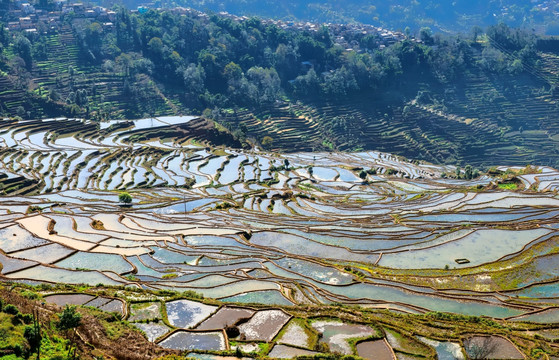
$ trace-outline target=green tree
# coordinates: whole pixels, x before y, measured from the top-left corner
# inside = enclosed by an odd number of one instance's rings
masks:
[[[130,55],[124,53],[115,58],[115,63],[118,67],[126,76],[130,76],[131,74],[130,67],[131,69],[132,63],[132,59]]]
[[[229,80],[237,80],[241,78],[243,74],[241,67],[237,64],[233,62],[231,62],[225,66],[224,71],[224,76]]]
[[[163,44],[162,40],[158,37],[153,37],[148,43],[148,48],[150,52],[154,56],[155,60],[160,60],[162,59],[163,49]]]
[[[12,304],[8,304],[3,308],[3,312],[7,314],[14,315],[18,314],[19,312],[18,308]]]
[[[320,80],[316,73],[314,69],[311,68],[306,75],[302,75],[297,77],[292,83],[293,91],[296,95],[313,97],[319,94],[320,86]]]
[[[37,352],[37,359],[40,359],[40,354],[41,342],[42,338],[38,310],[34,309],[32,317],[33,321],[33,325],[26,326],[24,330],[24,338],[28,341],[30,348],[31,352]]]
[[[205,73],[203,68],[199,64],[198,66],[192,63],[183,71],[183,78],[186,89],[190,93],[196,94],[200,94],[204,92],[205,88]]]
[[[27,341],[28,341],[31,351],[32,352],[36,352],[39,348],[41,340],[41,335],[40,330],[38,327],[29,325],[25,327],[24,332],[24,336]]]
[[[84,41],[89,53],[90,53],[93,58],[92,60],[96,60],[97,57],[101,55],[101,47],[103,44],[103,40],[102,36],[103,32],[102,26],[97,22],[93,22],[86,27],[84,37]]]
[[[459,166],[457,166],[455,172],[456,178],[460,178],[461,176],[461,167]]]
[[[266,69],[261,67],[252,67],[247,72],[246,76],[249,84],[248,91],[248,97],[252,103],[260,105],[273,102],[279,97],[281,82],[275,68],[270,68]]]
[[[49,94],[48,96],[50,100],[54,101],[58,101],[60,98],[60,96],[58,92],[54,89],[50,89]]]
[[[267,149],[268,148],[271,146],[273,142],[273,138],[269,136],[265,136],[261,141],[262,146]]]
[[[132,201],[132,197],[129,193],[125,192],[121,192],[119,195],[119,202],[126,204],[130,204]]]
[[[62,313],[58,314],[59,316],[59,320],[56,325],[58,329],[67,332],[72,329],[72,336],[70,340],[73,345],[75,343],[75,339],[76,329],[80,326],[82,317],[81,314],[76,311],[76,306],[72,306],[66,305]],[[70,346],[68,353],[69,355],[72,349],[72,346]]]
[[[227,90],[231,97],[234,102],[241,102],[246,101],[246,97],[248,86],[247,80],[244,76],[243,72],[240,66],[233,62],[228,63],[223,70],[223,75],[227,81],[228,86]]]
[[[354,75],[346,66],[342,66],[342,67],[326,75],[325,78],[323,91],[328,95],[334,97],[345,96],[360,89]]]
[[[32,49],[31,42],[25,37],[20,35],[16,39],[14,45],[14,47],[18,55],[24,60],[25,64],[28,69],[31,69],[32,65],[32,55],[31,51]]]
[[[8,31],[6,31],[4,23],[1,23],[0,21],[0,45],[6,46],[7,45],[8,45],[9,40],[9,36]],[[1,49],[1,46],[0,47]]]
[[[482,33],[483,35],[483,30],[480,26],[474,25],[471,30],[472,40],[475,42],[477,42],[478,38]]]
[[[465,177],[467,179],[472,179],[473,177],[473,170],[471,165],[467,165],[465,168],[464,178]]]
[[[434,42],[431,29],[428,27],[422,27],[420,30],[419,34],[420,40],[424,42],[427,45],[432,45]]]
[[[66,305],[62,313],[58,314],[59,316],[59,320],[57,324],[57,328],[63,331],[66,331],[77,328],[81,323],[81,318],[82,318],[81,314],[76,311],[76,306],[72,306]]]
[[[76,92],[76,96],[75,103],[79,106],[84,106],[88,101],[87,90],[83,89],[81,89]]]

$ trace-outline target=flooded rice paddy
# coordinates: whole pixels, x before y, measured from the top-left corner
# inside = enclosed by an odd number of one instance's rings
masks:
[[[442,173],[454,173],[455,167],[413,163],[388,154],[373,152],[352,153],[276,154],[196,145],[177,133],[176,138],[137,140],[130,134],[149,134],[193,120],[189,116],[103,124],[94,131],[77,131],[81,127],[94,129],[98,124],[74,119],[60,119],[54,122],[4,120],[0,158],[0,179],[4,195],[0,204],[0,259],[3,276],[13,281],[54,282],[118,285],[155,290],[192,291],[230,303],[280,305],[345,303],[420,313],[440,311],[505,318],[526,316],[537,321],[539,312],[553,305],[553,298],[559,297],[558,270],[545,264],[557,243],[559,199],[551,189],[559,188],[559,172],[550,168],[532,168],[533,174],[518,175],[526,192],[508,192],[491,185],[496,179],[485,175],[473,182],[443,178]],[[193,308],[167,303],[167,313],[176,328],[193,328],[218,308]],[[184,332],[171,335],[168,342],[184,337],[203,342],[210,337]],[[119,191],[128,191],[134,200],[128,207],[118,203]],[[245,314],[229,313],[216,320],[222,325]],[[276,334],[245,331],[247,338],[270,338]],[[524,270],[515,278],[506,274],[522,264]],[[154,316],[161,309],[146,310],[142,317]],[[361,169],[372,170],[362,179]],[[116,309],[117,303],[99,305]]]
[[[472,181],[445,178],[443,174],[455,173],[455,167],[421,164],[378,152],[347,153],[281,154],[210,147],[193,141],[177,130],[174,138],[168,132],[194,119],[186,116],[99,124],[73,119],[60,119],[48,122],[3,120],[0,159],[0,261],[4,278],[27,283],[103,284],[158,291],[194,292],[222,302],[157,298],[129,301],[101,294],[49,294],[44,300],[58,305],[73,304],[120,314],[143,332],[147,339],[167,348],[189,351],[219,351],[239,349],[281,359],[322,353],[351,354],[373,359],[407,359],[408,354],[445,359],[475,358],[482,348],[493,358],[525,358],[508,338],[464,334],[460,341],[437,340],[328,316],[306,319],[291,307],[297,305],[346,304],[413,314],[423,314],[436,311],[530,322],[534,325],[559,323],[559,268],[557,261],[559,218],[559,171],[537,166],[516,175],[521,191],[513,192],[499,189],[496,177],[483,176]],[[227,356],[191,352],[189,356],[202,359],[231,359]],[[118,201],[120,191],[128,191],[134,200],[126,206]],[[166,130],[162,141],[159,130]]]

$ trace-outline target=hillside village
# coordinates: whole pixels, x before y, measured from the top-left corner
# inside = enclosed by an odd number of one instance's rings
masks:
[[[113,31],[116,12],[101,6],[81,3],[72,3],[62,0],[55,0],[55,9],[51,11],[39,9],[27,2],[15,0],[12,8],[4,15],[7,25],[6,29],[10,31],[18,31],[22,30],[28,33],[55,33],[60,31],[66,19],[76,19],[85,18],[100,23],[105,31]],[[348,51],[355,50],[360,52],[359,43],[355,40],[350,40],[358,36],[373,35],[377,37],[377,44],[380,49],[405,39],[406,35],[402,32],[390,30],[366,24],[321,24],[309,22],[301,22],[267,19],[262,19],[264,24],[274,24],[280,28],[286,30],[317,32],[324,25],[334,37],[335,44],[341,46]],[[209,18],[208,14],[190,8],[176,7],[171,11],[184,15],[193,15],[203,18]],[[218,15],[240,22],[250,20],[248,16],[236,16],[223,11]],[[154,3],[139,6],[131,12],[143,13],[151,9],[156,9]]]

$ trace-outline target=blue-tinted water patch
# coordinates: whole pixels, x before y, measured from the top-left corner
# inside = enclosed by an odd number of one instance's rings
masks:
[[[299,259],[284,257],[286,258],[279,259],[275,261],[278,265],[296,274],[300,274],[304,276],[309,277],[318,281],[327,283],[340,285],[345,284],[349,284],[353,282],[353,277],[345,272],[342,272],[333,267],[329,267],[308,261],[306,261]]]
[[[429,339],[422,337],[418,337],[422,342],[436,349],[437,355],[438,360],[460,360],[465,359],[465,357],[461,347],[458,343],[446,342],[441,342]]]
[[[537,285],[531,286],[527,288],[517,291],[506,293],[509,295],[516,295],[521,297],[538,298],[554,298],[559,297],[559,282],[553,282],[555,283]]]
[[[166,303],[166,308],[169,321],[172,326],[183,328],[191,328],[205,319],[218,309],[218,307],[188,300],[178,300]]]
[[[18,259],[14,259],[6,256],[0,253],[0,262],[2,265],[2,274],[6,274],[12,272],[24,269],[38,264],[37,262],[25,260]]]
[[[50,244],[30,249],[19,251],[11,254],[13,257],[36,261],[47,264],[52,263],[58,260],[67,256],[76,251],[55,243]]]
[[[132,256],[134,257],[128,257],[127,260],[135,266],[138,272],[134,275],[143,276],[150,276],[159,278],[163,276],[165,273],[157,271],[153,269],[148,267],[141,262],[138,257]]]
[[[219,201],[218,199],[212,198],[202,198],[204,199],[199,199],[191,201],[175,203],[175,204],[164,207],[159,208],[155,210],[156,213],[161,214],[169,214],[189,212],[199,207],[204,206],[213,202]]]
[[[47,244],[50,243],[43,239],[35,237],[29,232],[16,225],[0,229],[0,247],[3,251],[7,253],[24,249],[31,247]]]
[[[178,332],[173,334],[158,344],[165,348],[180,350],[197,350],[218,351],[226,350],[226,345],[224,336],[222,332],[191,333],[187,332]]]
[[[378,255],[370,255],[354,253],[345,249],[314,242],[298,236],[273,232],[260,232],[254,234],[250,240],[251,243],[266,247],[276,247],[292,254],[305,255],[320,258],[325,258],[350,261],[356,261],[368,263],[374,263],[378,260]]]
[[[224,157],[217,157],[210,159],[207,164],[199,168],[199,172],[207,174],[211,176],[215,176],[217,171],[221,166],[225,159]]]
[[[229,184],[238,181],[239,177],[239,167],[241,162],[247,158],[244,156],[238,156],[230,160],[230,161],[224,168],[218,181],[222,184]]]
[[[559,308],[552,308],[537,313],[519,317],[514,319],[515,320],[531,322],[544,324],[559,323]]]
[[[429,222],[451,222],[455,223],[470,222],[506,222],[518,220],[527,216],[529,214],[519,213],[513,213],[502,211],[504,212],[498,213],[478,214],[456,213],[451,213],[435,214],[419,216],[409,216],[402,220],[407,220]]]
[[[164,335],[170,331],[168,327],[163,324],[153,323],[131,323],[138,328],[143,331],[149,341],[154,342],[158,338]]]
[[[120,274],[133,271],[133,267],[119,255],[95,253],[79,252],[57,263],[56,266],[71,269],[81,269],[113,271]]]
[[[479,316],[483,315],[498,318],[504,318],[522,314],[526,311],[518,309],[496,304],[466,301],[461,301],[457,299],[446,298],[433,296],[406,291],[402,289],[394,287],[364,283],[345,286],[339,286],[321,285],[322,288],[332,293],[355,299],[362,299],[380,300],[390,302],[398,302],[415,306],[434,311],[450,312],[468,315]]]
[[[40,281],[46,281],[55,283],[86,284],[93,286],[98,284],[113,285],[122,285],[122,282],[118,282],[101,273],[94,271],[73,271],[43,266],[42,264],[38,266],[8,274],[7,277],[15,279],[34,279]]]
[[[150,248],[155,252],[152,255],[153,258],[163,263],[168,264],[177,264],[190,263],[195,262],[198,256],[188,256],[178,252],[173,251],[158,247],[154,247]]]
[[[237,295],[220,299],[220,300],[225,302],[242,303],[248,304],[249,303],[254,303],[270,305],[283,305],[287,306],[294,305],[291,301],[284,297],[279,291],[275,290],[266,290],[262,291],[256,291]]]

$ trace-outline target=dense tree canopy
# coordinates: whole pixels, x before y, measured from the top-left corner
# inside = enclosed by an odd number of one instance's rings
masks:
[[[190,96],[193,107],[201,108],[227,105],[264,106],[286,96],[305,98],[325,97],[342,98],[360,91],[372,91],[399,83],[407,77],[420,75],[430,77],[443,82],[452,80],[468,67],[478,66],[489,71],[516,73],[523,70],[523,66],[534,61],[534,36],[523,31],[513,30],[502,24],[487,29],[486,41],[481,59],[472,57],[472,46],[479,44],[468,37],[434,35],[428,27],[420,31],[421,44],[409,38],[382,49],[378,37],[373,34],[346,34],[358,50],[348,50],[334,43],[331,32],[326,26],[313,31],[284,29],[256,18],[240,21],[217,15],[202,17],[191,15],[182,16],[172,12],[150,11],[143,14],[131,13],[121,7],[118,12],[114,31],[103,31],[100,24],[93,21],[81,21],[72,23],[80,41],[81,59],[86,62],[124,73],[132,78],[145,73],[167,85],[182,88]],[[27,65],[29,44],[24,40],[18,42],[17,49]],[[142,100],[142,89],[134,89],[130,93]],[[476,41],[481,34],[479,29],[474,29]]]
[[[397,87],[406,88],[406,83],[418,81],[448,83],[455,80],[468,70],[505,74],[516,74],[537,69],[536,37],[532,33],[499,24],[483,30],[475,26],[469,35],[448,36],[433,32],[429,27],[420,28],[418,41],[409,35],[397,41],[386,41],[378,33],[321,26],[306,30],[295,27],[281,27],[272,22],[253,17],[240,21],[226,16],[151,10],[141,13],[118,8],[113,26],[108,27],[94,19],[80,18],[71,13],[63,20],[72,27],[79,49],[79,66],[96,68],[123,76],[123,93],[136,104],[141,104],[143,114],[153,114],[155,106],[156,84],[183,94],[181,101],[190,108],[200,110],[217,107],[264,107],[286,98],[309,101],[320,99],[342,100],[358,94],[373,94]],[[10,61],[12,73],[24,79],[26,71],[32,70],[33,64],[48,58],[47,49],[48,34],[13,33],[11,39],[0,25],[0,45],[12,47],[12,54],[18,55]],[[95,94],[95,89],[74,87],[60,99],[54,87],[49,87],[49,99],[84,109]],[[75,71],[70,64],[70,86],[75,78]]]

